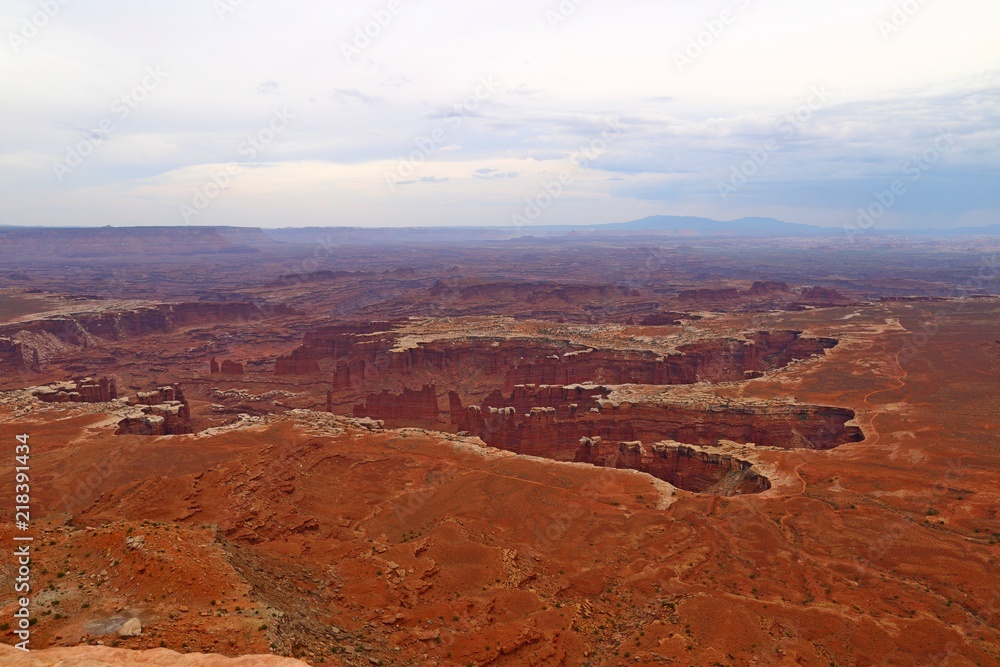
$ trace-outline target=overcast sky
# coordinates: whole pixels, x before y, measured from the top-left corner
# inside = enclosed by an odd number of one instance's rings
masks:
[[[832,227],[855,223],[859,208],[869,209],[878,227],[947,227],[1000,223],[1000,4],[995,0],[727,0],[706,3],[675,0],[524,0],[324,2],[317,0],[128,0],[4,0],[1,17],[2,140],[0,144],[0,225],[149,225],[354,226],[551,224],[617,222],[655,214],[698,215],[722,219],[759,215]]]

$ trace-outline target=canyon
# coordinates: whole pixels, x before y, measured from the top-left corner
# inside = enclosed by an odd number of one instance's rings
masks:
[[[103,235],[0,235],[27,241],[24,252],[0,252],[4,313],[0,313],[0,423],[5,437],[30,436],[33,650],[26,665],[90,659],[122,664],[216,663],[342,665],[855,665],[1000,664],[1000,604],[995,385],[1000,368],[1000,292],[972,269],[989,266],[989,244],[868,239],[840,247],[834,239],[712,240],[601,234],[503,239],[485,230],[438,246],[413,232],[337,230],[183,232],[127,232],[102,251]],[[18,606],[8,585],[0,595],[0,614],[10,618]],[[12,580],[15,565],[0,558],[0,581]],[[122,636],[118,630],[134,617],[141,634]],[[0,501],[14,508],[13,486],[0,488]],[[18,536],[12,521],[4,521],[0,540]],[[18,640],[8,625],[0,643]]]

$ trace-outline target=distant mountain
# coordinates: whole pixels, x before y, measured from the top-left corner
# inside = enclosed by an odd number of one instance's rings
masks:
[[[881,230],[876,233],[888,235],[896,235],[938,237],[975,236],[987,236],[1000,235],[1000,223],[983,227],[966,227],[947,229],[921,229],[899,230]]]
[[[821,227],[797,223],[790,223],[771,218],[747,217],[732,221],[719,221],[707,218],[690,216],[673,216],[659,215],[622,223],[611,223],[594,226],[589,229],[604,231],[617,230],[644,230],[660,232],[690,233],[700,235],[716,235],[723,234],[747,236],[817,236],[843,233],[842,229]]]
[[[158,257],[197,254],[254,254],[279,244],[257,228],[164,226],[158,227],[107,227],[94,228],[14,227],[0,227],[0,259],[52,258],[141,257]]]
[[[627,222],[590,225],[544,226],[525,228],[523,234],[565,234],[571,232],[602,233],[630,231],[683,236],[736,236],[766,238],[773,237],[816,237],[845,235],[844,227],[826,227],[781,221],[773,218],[746,217],[730,221],[720,221],[703,217],[658,215]],[[862,235],[884,236],[946,237],[996,235],[1000,234],[1000,224],[983,227],[968,227],[948,229],[882,229],[854,230]]]

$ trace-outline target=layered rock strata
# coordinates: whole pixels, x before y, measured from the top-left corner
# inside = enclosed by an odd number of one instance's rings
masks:
[[[134,435],[155,436],[184,434],[193,432],[189,405],[178,385],[161,387],[150,392],[140,392],[129,399],[128,404],[137,408],[118,423],[117,435]]]
[[[78,378],[65,382],[55,383],[43,386],[33,391],[33,395],[43,402],[54,403],[69,403],[73,402],[90,403],[103,403],[113,401],[118,397],[115,379],[103,378]]]

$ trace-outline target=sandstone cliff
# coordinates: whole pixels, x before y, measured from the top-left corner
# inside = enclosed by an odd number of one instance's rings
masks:
[[[363,390],[369,386],[380,386],[389,378],[415,378],[418,382],[457,385],[473,375],[499,379],[505,392],[517,385],[568,385],[580,383],[669,385],[742,380],[822,352],[838,344],[835,339],[802,337],[799,331],[758,332],[746,335],[746,339],[716,339],[680,346],[676,353],[664,355],[642,350],[596,349],[573,344],[529,339],[488,340],[476,339],[421,342],[401,347],[395,335],[374,325],[357,329],[348,326],[324,329],[307,334],[302,345],[276,361],[275,372],[280,375],[317,373],[324,368],[333,374],[333,389]]]
[[[404,389],[401,394],[393,394],[386,390],[380,393],[368,394],[364,403],[354,407],[353,415],[360,418],[367,417],[382,420],[391,425],[396,424],[433,428],[438,425],[440,409],[438,404],[436,388],[432,385],[425,385],[419,390]]]
[[[294,659],[268,655],[248,656],[233,658],[211,654],[181,654],[165,649],[140,650],[136,651],[98,646],[87,646],[33,650],[28,653],[0,643],[0,662],[6,667],[304,667],[308,664]]]
[[[115,380],[107,378],[78,378],[66,382],[54,383],[40,387],[34,391],[33,395],[43,402],[56,403],[74,402],[95,403],[101,403],[113,401],[117,398],[117,389]]]
[[[154,436],[184,434],[193,432],[190,410],[187,402],[178,384],[159,388],[148,392],[139,392],[136,396],[129,399],[129,404],[136,407],[134,411],[119,422],[116,435],[133,435]]]

